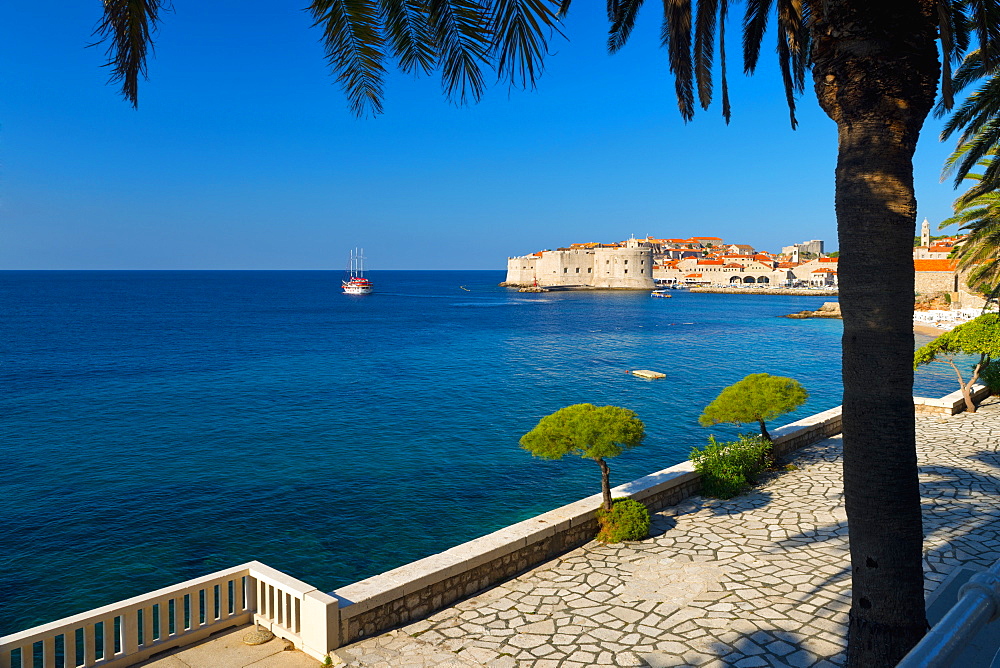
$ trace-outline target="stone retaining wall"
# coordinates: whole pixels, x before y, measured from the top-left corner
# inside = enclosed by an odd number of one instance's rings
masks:
[[[960,389],[956,391],[937,399],[921,397],[914,397],[915,411],[918,414],[953,415],[965,411],[965,402]],[[978,402],[990,395],[989,391],[986,386],[978,383],[972,387],[971,395],[974,402]]]
[[[351,643],[427,616],[449,604],[477,593],[592,540],[598,529],[595,513],[602,503],[601,494],[586,498],[518,523],[436,554],[331,592],[339,600],[340,644]],[[653,512],[675,504],[699,492],[700,477],[689,460],[612,489],[613,497],[629,497],[642,502]],[[805,446],[841,433],[842,413],[839,406],[771,430],[775,457],[780,459]],[[916,411],[951,415],[964,410],[961,392],[957,392],[938,399],[914,397]],[[988,394],[983,386],[977,386],[974,395],[979,400]]]
[[[424,617],[458,600],[470,596],[592,540],[598,529],[594,513],[602,504],[601,494],[586,498],[518,523],[436,554],[352,584],[331,593],[339,600],[340,644],[351,643]],[[613,497],[629,497],[642,502],[653,512],[675,504],[700,491],[700,477],[689,460],[612,489]],[[773,429],[774,447],[780,457],[802,447],[840,432],[840,407]]]
[[[841,433],[842,429],[842,407],[838,406],[770,431],[773,443],[772,450],[776,459],[783,458],[800,448],[810,444]]]

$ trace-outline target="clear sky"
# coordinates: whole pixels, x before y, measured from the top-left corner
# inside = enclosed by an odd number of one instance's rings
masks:
[[[324,62],[318,33],[299,4],[274,0],[175,0],[163,19],[136,112],[108,85],[102,47],[87,48],[100,13],[100,2],[4,3],[0,14],[0,269],[343,269],[354,246],[364,246],[372,269],[503,269],[506,257],[579,242],[620,240],[631,236],[718,236],[766,250],[809,239],[825,239],[829,250],[837,247],[833,198],[836,127],[820,110],[810,89],[800,101],[799,130],[791,131],[772,50],[755,77],[741,75],[737,21],[729,29],[733,119],[727,128],[717,104],[685,125],[677,111],[664,53],[657,45],[657,4],[649,2],[625,51],[610,57],[606,52],[604,3],[576,2],[562,38],[554,39],[545,74],[534,92],[492,87],[479,105],[458,108],[443,99],[438,79],[391,76],[383,117],[357,120]],[[939,120],[927,123],[915,161],[919,216],[936,224],[949,215],[954,191],[938,177],[949,147],[937,142]]]

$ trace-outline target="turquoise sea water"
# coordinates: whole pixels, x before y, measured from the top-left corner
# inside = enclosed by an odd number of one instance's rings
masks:
[[[724,386],[757,371],[796,377],[811,391],[809,403],[779,424],[840,404],[839,320],[785,320],[778,315],[816,307],[829,298],[677,294],[671,299],[650,299],[647,293],[589,292],[523,294],[496,286],[504,272],[372,272],[378,292],[361,298],[341,295],[339,272],[0,272],[0,384],[0,635],[256,558],[327,591],[599,491],[599,469],[592,462],[535,460],[518,448],[517,439],[544,415],[570,403],[618,404],[634,409],[647,424],[647,444],[612,461],[612,483],[619,484],[683,460],[709,434],[735,435],[735,428],[701,429],[695,418]],[[920,372],[917,393],[939,396],[956,388],[950,372]],[[624,373],[637,367],[664,371],[668,378],[650,383]]]

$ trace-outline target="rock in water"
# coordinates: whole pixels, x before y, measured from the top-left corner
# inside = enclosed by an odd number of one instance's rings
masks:
[[[812,311],[807,310],[783,316],[784,317],[799,319],[806,318],[842,318],[839,302],[825,302],[818,310]]]

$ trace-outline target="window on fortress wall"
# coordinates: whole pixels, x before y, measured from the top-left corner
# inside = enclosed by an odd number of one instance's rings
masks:
[[[628,265],[626,264],[628,264],[628,260],[626,260],[628,259],[624,260],[624,264]]]
[[[588,268],[588,273],[592,273],[592,268]]]
[[[580,269],[578,266],[575,270],[575,273],[580,273]]]
[[[564,268],[564,274],[567,273],[568,273],[568,268]]]
[[[625,275],[626,273],[627,275],[628,271],[626,268],[624,271]]]

